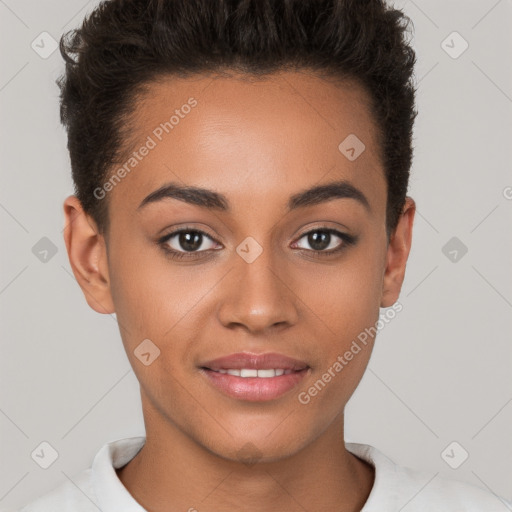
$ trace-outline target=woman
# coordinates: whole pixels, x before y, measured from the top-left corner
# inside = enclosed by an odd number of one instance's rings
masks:
[[[416,55],[406,42],[406,17],[380,0],[239,0],[111,1],[103,2],[70,37],[60,42],[67,69],[61,80],[61,118],[67,129],[75,192],[64,201],[66,245],[72,269],[90,307],[99,313],[116,315],[125,349],[140,384],[146,436],[115,441],[102,447],[90,469],[22,510],[183,511],[259,510],[356,511],[492,511],[504,506],[492,495],[471,485],[437,478],[427,483],[425,474],[397,466],[371,445],[344,442],[344,407],[363,376],[374,345],[380,308],[399,308],[399,296],[411,245],[415,202],[406,195],[412,156],[411,136],[415,115],[412,76]]]

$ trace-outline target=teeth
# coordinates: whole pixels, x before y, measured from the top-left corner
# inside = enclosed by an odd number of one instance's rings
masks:
[[[219,369],[218,372],[220,373],[232,375],[242,377],[250,377],[269,378],[277,376],[286,375],[292,373],[292,370],[276,369]]]

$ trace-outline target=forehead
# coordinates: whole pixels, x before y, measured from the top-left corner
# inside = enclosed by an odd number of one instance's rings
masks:
[[[139,96],[133,113],[128,122],[131,133],[129,148],[125,158],[113,171],[123,165],[126,171],[122,180],[111,192],[112,205],[122,200],[126,208],[135,209],[146,195],[167,182],[177,182],[217,190],[237,201],[247,202],[247,194],[254,198],[279,201],[288,192],[287,197],[297,190],[336,179],[346,179],[365,189],[373,202],[382,202],[386,189],[375,125],[370,113],[369,98],[364,90],[354,82],[336,83],[305,72],[281,72],[262,78],[251,78],[246,75],[218,76],[196,76],[188,78],[163,77],[147,86],[143,95]]]

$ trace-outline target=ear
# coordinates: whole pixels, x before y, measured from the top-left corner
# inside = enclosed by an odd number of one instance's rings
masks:
[[[381,300],[381,307],[391,307],[398,299],[405,275],[406,264],[411,247],[413,222],[416,210],[416,206],[414,201],[411,197],[406,197],[406,201],[399,219],[396,229],[392,234],[388,245],[387,254],[387,261],[383,281],[383,286]]]
[[[75,277],[83,292],[87,302],[91,308],[100,313],[109,314],[115,312],[110,290],[110,286],[106,245],[103,235],[98,233],[97,225],[92,218],[84,212],[80,202],[76,196],[72,195],[65,199],[63,206],[65,219],[64,237],[69,260]]]

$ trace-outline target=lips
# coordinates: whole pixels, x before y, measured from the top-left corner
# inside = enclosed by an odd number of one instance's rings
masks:
[[[303,361],[276,353],[257,354],[245,352],[222,357],[202,363],[199,367],[200,373],[210,385],[223,394],[235,399],[256,402],[273,401],[285,395],[298,386],[300,382],[310,374],[311,368]]]
[[[224,370],[234,370],[251,369],[262,370],[281,369],[287,371],[300,371],[309,367],[306,362],[289,357],[282,354],[274,353],[257,354],[244,352],[242,353],[237,353],[222,357],[202,363],[199,367],[215,371]]]

